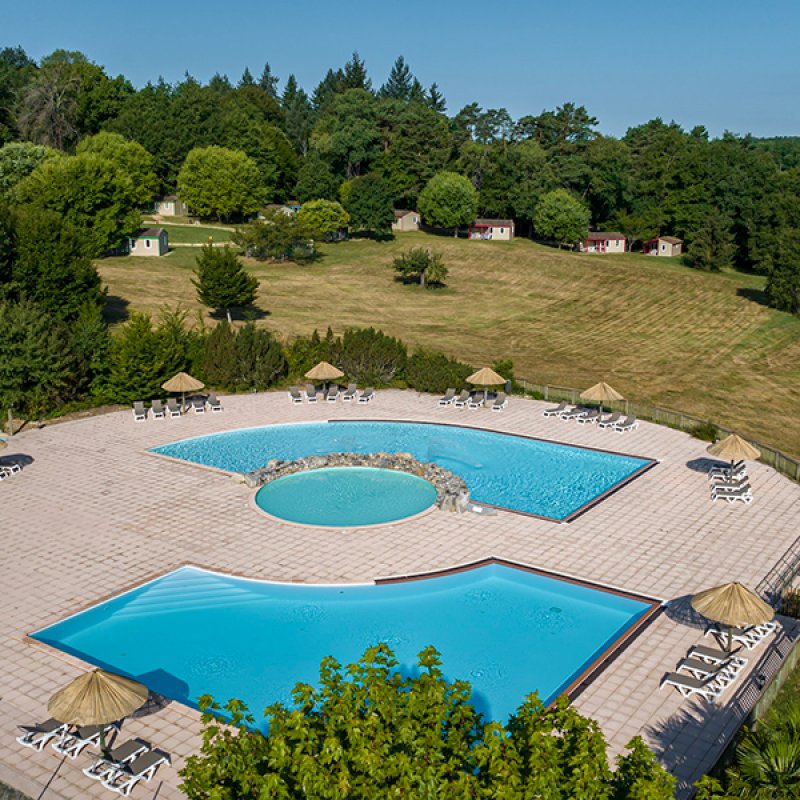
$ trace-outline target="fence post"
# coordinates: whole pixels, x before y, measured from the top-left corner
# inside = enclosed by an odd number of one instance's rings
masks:
[[[546,383],[543,388],[544,390],[543,395],[544,393],[544,399],[547,400],[549,399],[549,387]]]

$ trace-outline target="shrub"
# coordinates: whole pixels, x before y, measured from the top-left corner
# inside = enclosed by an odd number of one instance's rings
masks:
[[[386,335],[381,331],[373,328],[359,329],[352,328],[346,330],[341,340],[332,349],[331,355],[335,363],[351,380],[363,385],[367,384],[376,386],[390,384],[395,380],[403,377],[407,359],[406,347],[401,340]]]
[[[707,421],[693,426],[688,431],[692,437],[705,441],[714,442],[718,439],[719,430],[716,425],[709,421]]]
[[[421,392],[442,393],[448,388],[458,388],[464,385],[465,379],[473,371],[470,366],[449,357],[441,353],[421,349],[416,351],[408,360],[406,367],[406,377],[409,385]]]
[[[432,252],[426,248],[419,247],[406,250],[393,260],[393,267],[403,279],[418,282],[421,287],[443,285],[448,273],[448,269],[444,264],[440,254]]]

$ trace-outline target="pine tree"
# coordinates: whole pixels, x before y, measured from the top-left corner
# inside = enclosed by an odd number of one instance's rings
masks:
[[[199,301],[211,309],[225,309],[228,321],[231,322],[230,308],[249,305],[255,300],[258,280],[245,271],[243,263],[229,246],[216,250],[211,243],[202,248],[201,254],[197,258],[196,279],[191,280],[196,287]]]
[[[343,89],[363,89],[368,91],[372,91],[372,83],[367,74],[365,63],[359,56],[355,50],[350,60],[345,64],[343,72]]]
[[[689,245],[689,261],[692,267],[700,270],[717,272],[732,267],[735,248],[730,219],[723,215],[718,209],[714,209],[708,215],[704,223],[694,234]]]
[[[254,78],[250,72],[248,67],[245,67],[242,75],[238,85],[239,87],[248,86],[254,86],[255,84]]]
[[[404,57],[400,54],[393,65],[386,83],[381,88],[379,92],[380,96],[407,102],[411,99],[413,77],[408,66],[405,61]]]
[[[427,101],[428,106],[435,111],[441,113],[445,113],[446,109],[446,100],[439,90],[437,83],[435,81],[428,90]]]
[[[287,80],[281,100],[281,104],[285,114],[285,122],[284,129],[297,154],[306,155],[310,133],[313,126],[314,112],[310,101],[304,90],[300,88],[293,73]]]
[[[258,84],[269,96],[276,100],[278,99],[278,87],[279,78],[273,75],[268,61],[265,65],[260,78]]]
[[[315,89],[312,98],[313,107],[317,112],[321,112],[333,99],[335,95],[339,93],[345,89],[344,82],[344,75],[342,70],[334,71],[330,68],[325,76]]]

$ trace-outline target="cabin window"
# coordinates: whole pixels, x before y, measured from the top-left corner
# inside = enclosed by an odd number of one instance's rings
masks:
[[[503,234],[504,232],[504,228],[501,227],[499,230],[500,234]]]
[[[144,240],[145,248],[150,248],[151,246],[151,242],[148,238]]]

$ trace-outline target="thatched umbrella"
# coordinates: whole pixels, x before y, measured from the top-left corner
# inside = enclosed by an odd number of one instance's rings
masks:
[[[344,373],[336,367],[325,361],[321,361],[306,373],[305,377],[313,381],[323,381],[325,385],[325,390],[327,390],[327,382],[333,380],[343,377]]]
[[[198,391],[204,388],[204,383],[194,378],[190,375],[184,372],[180,372],[167,381],[163,383],[161,388],[167,391],[176,393],[180,392],[182,397],[182,409],[185,405],[185,393]]]
[[[731,468],[735,462],[741,460],[755,460],[759,458],[761,454],[759,450],[741,437],[734,433],[719,441],[707,447],[707,452],[718,457],[731,461]]]
[[[625,398],[612,387],[606,383],[601,381],[580,394],[580,399],[592,402],[598,402],[600,406],[599,410],[602,415],[603,403],[608,403],[622,400]]]
[[[489,367],[484,367],[466,378],[466,381],[471,384],[486,387],[485,392],[485,400],[488,400],[488,387],[500,385],[505,383],[505,379]]]
[[[690,600],[694,610],[711,620],[729,626],[727,650],[731,651],[732,641],[732,628],[762,624],[771,620],[774,616],[774,610],[753,592],[739,582],[731,582],[698,593]]]
[[[149,692],[146,686],[130,679],[101,670],[97,669],[80,676],[54,694],[48,704],[48,710],[52,717],[62,723],[84,726],[97,724],[100,728],[100,750],[105,751],[104,727],[109,724],[126,716],[142,706],[148,700]]]

